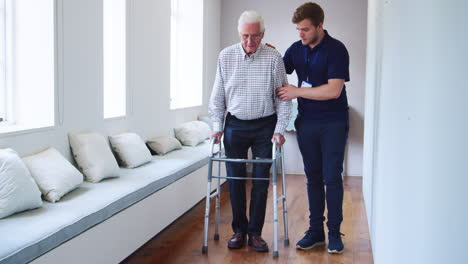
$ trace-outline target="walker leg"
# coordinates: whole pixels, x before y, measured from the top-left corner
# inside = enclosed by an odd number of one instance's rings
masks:
[[[272,175],[273,181],[273,187],[272,185],[273,191],[273,232],[274,236],[273,245],[273,257],[278,257],[278,211],[277,190],[277,170],[276,166],[277,164],[274,156]]]
[[[217,194],[216,198],[215,217],[215,229],[214,240],[218,241],[219,239],[219,231],[220,211],[220,206],[221,190],[220,183],[221,179],[219,177],[217,180]],[[218,176],[221,176],[221,162],[218,162]]]
[[[214,240],[219,240],[219,231],[218,229],[220,216],[219,210],[220,212],[220,201],[219,196],[216,196],[215,216],[215,229]],[[218,190],[219,192],[219,189]]]
[[[288,233],[288,216],[286,188],[286,176],[284,164],[284,154],[282,148],[281,150],[281,161],[282,187],[282,191],[284,198],[282,201],[283,203],[283,213],[284,233],[284,243],[287,247],[290,243]]]
[[[207,253],[208,249],[207,245],[208,235],[209,222],[210,206],[210,196],[211,186],[211,182],[208,182],[207,185],[207,191],[206,204],[205,211],[204,230],[204,238],[203,243],[202,254]]]
[[[212,162],[211,159],[208,165],[208,180],[207,184],[206,201],[205,211],[204,228],[204,234],[202,252],[203,254],[207,253],[208,249],[207,243],[208,237],[209,220],[210,208],[210,197],[211,189],[212,169]]]
[[[220,201],[219,196],[216,196],[216,200],[215,215],[215,229],[214,240],[219,240],[219,232],[218,228],[220,215],[219,213],[220,209]],[[218,190],[219,192],[219,189]]]

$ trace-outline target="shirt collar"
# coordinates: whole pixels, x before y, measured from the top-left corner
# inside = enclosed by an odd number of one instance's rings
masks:
[[[242,46],[242,43],[239,43],[238,47],[239,47],[241,54],[242,55],[244,60],[250,59],[248,58],[254,59],[258,56],[263,48],[264,44],[261,43],[257,49],[255,53],[254,53],[250,56],[245,52]]]
[[[321,42],[312,49],[310,50],[314,50],[318,49],[324,45],[326,45],[326,44],[329,40],[331,38],[328,33],[327,30],[324,30],[324,36]],[[307,45],[303,45],[304,48],[306,48],[310,49],[311,48]]]

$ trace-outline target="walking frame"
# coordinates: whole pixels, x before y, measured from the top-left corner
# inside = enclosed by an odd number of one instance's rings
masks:
[[[289,246],[288,227],[288,216],[286,194],[286,184],[284,164],[284,154],[282,146],[278,146],[274,141],[272,151],[272,159],[234,159],[220,156],[222,156],[221,143],[218,152],[213,152],[217,138],[215,137],[211,139],[210,146],[210,157],[208,167],[208,176],[204,228],[204,237],[202,251],[203,254],[207,253],[208,249],[207,241],[208,241],[209,218],[210,210],[210,201],[212,198],[216,198],[215,213],[215,229],[214,240],[219,240],[218,224],[220,217],[220,200],[221,192],[220,183],[221,179],[252,180],[267,180],[272,181],[273,197],[273,234],[274,238],[273,243],[273,257],[278,257],[278,202],[282,201],[283,207],[284,239],[285,246]],[[248,163],[268,163],[272,164],[272,174],[271,178],[227,177],[221,176],[221,162]],[[282,187],[282,196],[278,197],[277,190],[277,181],[278,165],[281,165]],[[213,176],[213,162],[218,162],[218,176]],[[217,179],[217,187],[211,195],[211,186],[213,178]]]

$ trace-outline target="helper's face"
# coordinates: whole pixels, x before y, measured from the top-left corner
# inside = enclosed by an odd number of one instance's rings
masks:
[[[313,25],[310,19],[305,19],[296,24],[296,29],[298,30],[300,39],[301,39],[303,45],[314,45],[318,44],[319,36],[319,31],[322,27],[324,25],[320,24],[316,27]]]
[[[243,24],[240,28],[240,33],[239,31],[240,38],[244,51],[249,55],[255,53],[259,46],[263,38],[263,32],[261,32],[260,27],[260,23],[254,23],[252,24]]]

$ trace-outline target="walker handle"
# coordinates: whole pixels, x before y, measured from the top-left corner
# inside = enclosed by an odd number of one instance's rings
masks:
[[[214,143],[218,141],[218,137],[216,136],[212,138],[211,137],[210,144],[210,157],[215,157],[213,156],[217,153],[212,152],[214,151],[214,147],[216,144]],[[221,143],[222,142],[218,143],[221,144]],[[220,148],[221,150],[221,147]]]
[[[281,152],[282,146],[278,146],[276,140],[276,138],[273,142],[272,153],[272,159],[276,159],[277,152],[279,149],[279,152]]]

